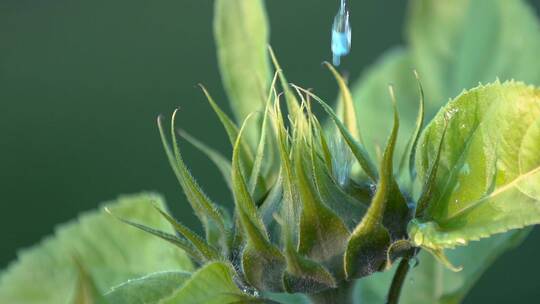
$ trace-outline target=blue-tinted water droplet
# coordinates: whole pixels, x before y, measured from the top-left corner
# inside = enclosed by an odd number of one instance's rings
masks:
[[[349,12],[346,5],[346,0],[341,0],[340,8],[336,16],[335,16],[332,28],[332,37],[331,48],[333,56],[333,64],[336,66],[340,65],[341,57],[349,54],[351,47],[351,28],[349,18]]]

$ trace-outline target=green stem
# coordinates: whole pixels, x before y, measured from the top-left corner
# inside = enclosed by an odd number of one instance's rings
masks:
[[[389,292],[388,293],[386,304],[398,304],[401,292],[405,279],[410,268],[409,260],[410,262],[410,257],[406,256],[407,257],[403,257],[394,275]]]
[[[312,304],[353,304],[353,292],[356,281],[345,281],[340,283],[338,287],[333,289],[329,289],[319,293],[309,295]]]

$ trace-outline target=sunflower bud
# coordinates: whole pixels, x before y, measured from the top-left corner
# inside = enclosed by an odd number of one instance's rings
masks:
[[[316,296],[343,286],[351,286],[351,281],[388,268],[393,261],[412,248],[407,241],[406,227],[413,214],[394,177],[394,153],[399,127],[399,118],[392,89],[390,92],[394,102],[394,126],[379,164],[367,153],[356,118],[351,94],[343,77],[330,64],[326,64],[335,77],[341,92],[340,116],[330,106],[310,91],[288,84],[274,56],[271,52],[277,70],[263,111],[248,116],[240,127],[221,110],[203,86],[203,91],[224,127],[231,142],[233,153],[231,162],[183,132],[184,137],[208,155],[224,175],[234,197],[235,209],[231,215],[208,198],[188,170],[183,160],[177,138],[174,112],[171,124],[170,145],[160,119],[159,129],[169,161],[189,202],[205,228],[206,239],[200,237],[164,213],[179,235],[167,235],[147,227],[137,226],[179,246],[192,256],[194,262],[201,264],[216,260],[229,262],[236,271],[236,283],[246,291],[303,293]],[[324,129],[312,111],[313,104],[321,106],[332,122]],[[260,128],[257,146],[251,145],[244,135],[246,128]],[[281,98],[285,98],[287,115],[281,109]],[[283,94],[277,94],[279,78]],[[351,170],[355,165],[361,170]]]

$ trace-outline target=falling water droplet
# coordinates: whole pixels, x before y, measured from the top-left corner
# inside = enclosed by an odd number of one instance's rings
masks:
[[[349,20],[349,12],[346,5],[346,0],[341,0],[340,8],[336,16],[335,16],[332,28],[332,39],[331,46],[333,57],[333,64],[336,66],[340,65],[341,57],[346,55],[350,52],[351,46],[351,28]]]

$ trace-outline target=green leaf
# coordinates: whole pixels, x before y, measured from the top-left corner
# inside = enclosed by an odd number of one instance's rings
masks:
[[[218,59],[223,82],[237,122],[243,122],[247,115],[264,108],[265,97],[271,81],[271,75],[267,48],[269,37],[268,23],[263,0],[215,0],[215,6],[214,33],[216,42]],[[249,139],[258,133],[248,134]],[[254,136],[253,140],[259,137]],[[260,130],[252,130],[257,132]]]
[[[174,271],[164,271],[150,274],[139,278],[130,280],[112,288],[106,295],[107,300],[111,303],[118,304],[158,304],[175,294],[179,290],[181,289],[187,280],[191,277],[191,273]]]
[[[77,285],[75,289],[75,295],[72,302],[74,304],[105,304],[109,303],[98,290],[93,280],[88,273],[75,257],[75,263],[78,269],[78,274]]]
[[[441,157],[444,140],[446,134],[447,128],[447,121],[445,121],[444,129],[441,135],[436,155],[430,166],[427,173],[424,178],[424,181],[422,185],[422,189],[416,204],[415,217],[423,217],[426,209],[431,199],[436,186],[435,180],[436,180]]]
[[[390,120],[380,117],[391,117],[391,106],[385,100],[385,88],[388,83],[395,85],[399,100],[399,109],[403,134],[409,133],[414,125],[417,95],[414,80],[409,71],[417,69],[426,90],[426,119],[430,120],[440,107],[464,88],[474,86],[480,81],[493,81],[495,77],[523,79],[534,84],[540,84],[538,62],[535,55],[539,53],[539,26],[533,12],[524,1],[488,0],[467,0],[451,1],[413,0],[410,12],[407,38],[411,49],[395,49],[388,52],[353,85],[353,95],[355,99],[360,128],[367,131],[362,134],[371,155],[375,155],[373,144],[379,147],[391,128]],[[452,285],[456,293],[464,294],[493,260],[508,248],[509,236],[525,234],[527,232],[515,231],[498,236],[472,243],[467,247],[460,247],[448,253],[450,258],[456,265],[464,265],[464,270],[459,273],[453,273],[441,267],[440,273],[445,273],[445,277],[455,277],[458,282],[467,282],[466,287],[435,280],[425,273],[426,281],[433,281],[436,285],[426,285],[426,290],[437,290],[442,297],[450,292],[445,286]],[[405,297],[403,303],[443,303],[424,296],[414,274],[411,282],[407,281],[407,288],[402,292]],[[384,288],[379,297],[366,300],[360,303],[382,303],[390,282],[390,278],[384,282],[379,281],[362,290],[368,295],[371,290]],[[398,156],[406,145],[401,135],[396,146]],[[422,258],[420,268],[428,263]],[[476,261],[471,263],[461,262],[468,259]],[[436,261],[432,257],[428,257],[435,266]],[[370,282],[372,277],[361,282]],[[371,113],[380,113],[377,117]],[[386,278],[391,274],[385,273]],[[378,274],[373,277],[382,277]]]
[[[205,265],[194,273],[168,271],[164,272],[155,273],[136,279],[128,281],[112,289],[106,296],[110,303],[119,304],[198,304],[202,303],[229,304],[267,303],[265,299],[260,298],[256,298],[241,291],[235,283],[235,274],[231,265],[223,262],[214,262]]]
[[[448,252],[449,258],[457,264],[463,266],[463,270],[459,272],[454,272],[448,269],[427,252],[421,252],[418,257],[419,261],[418,265],[411,269],[406,279],[401,293],[400,304],[459,304],[483,273],[493,262],[503,252],[518,245],[529,232],[525,229],[516,233],[506,233],[472,243],[468,246],[457,248]],[[360,280],[354,297],[359,300],[355,303],[384,303],[395,269],[381,273],[377,273],[367,278]]]
[[[502,80],[516,79],[536,85],[540,85],[540,63],[537,59],[540,49],[540,26],[534,12],[524,0],[459,0],[447,1],[425,0],[414,0],[411,5],[407,36],[415,66],[422,77],[426,92],[427,108],[430,117],[451,97],[456,96],[465,88],[470,88],[481,82],[492,82],[497,76]]]
[[[155,237],[137,230],[119,221],[102,211],[85,213],[73,222],[58,227],[54,236],[46,238],[41,244],[30,249],[23,250],[19,255],[18,261],[10,265],[6,271],[0,275],[0,303],[43,304],[55,304],[72,303],[78,270],[73,258],[76,257],[92,277],[99,291],[103,292],[131,278],[138,277],[151,272],[167,270],[188,270],[192,268],[191,263],[183,251]],[[148,225],[173,234],[173,231],[168,223],[154,210],[152,203],[165,208],[162,198],[154,193],[120,197],[117,201],[104,204],[114,213],[125,218],[136,218]]]
[[[398,99],[398,109],[400,116],[400,131],[402,135],[398,137],[396,145],[396,155],[399,160],[406,148],[408,135],[413,133],[418,110],[418,97],[417,85],[413,71],[415,64],[411,59],[408,50],[401,48],[396,48],[387,52],[370,68],[364,74],[352,87],[352,92],[360,128],[366,131],[362,134],[365,144],[365,148],[371,157],[375,158],[377,147],[384,147],[385,141],[392,129],[392,104],[387,92],[387,86],[391,83],[395,88]],[[430,76],[421,74],[422,79]]]
[[[406,39],[409,45],[407,49],[396,48],[384,54],[352,87],[360,128],[367,131],[362,134],[369,154],[375,157],[375,147],[384,145],[383,141],[390,132],[391,108],[388,103],[385,88],[390,83],[394,84],[399,100],[399,108],[402,124],[402,134],[410,134],[413,129],[418,96],[412,70],[416,69],[422,80],[426,95],[426,118],[428,122],[448,100],[460,93],[463,89],[476,86],[480,82],[491,82],[497,77],[503,80],[516,79],[540,86],[540,62],[535,58],[540,51],[540,27],[534,12],[523,0],[461,0],[451,1],[413,0],[410,6]],[[396,154],[400,156],[405,147],[405,136],[398,139]]]
[[[221,262],[214,262],[205,265],[193,274],[190,279],[185,282],[182,287],[170,297],[159,303],[162,304],[198,304],[202,303],[209,304],[221,304],[244,303],[249,303],[250,300],[254,300],[252,297],[242,292],[237,286],[234,281],[235,273],[231,265]]]
[[[448,126],[442,149],[432,194],[422,217],[411,222],[408,229],[412,241],[418,246],[423,246],[435,250],[453,247],[509,230],[540,223],[540,129],[540,90],[517,82],[509,82],[502,84],[498,83],[478,87],[462,94],[446,106],[425,129],[419,144],[417,159],[418,178],[422,184],[427,180],[432,163],[437,157],[438,147],[448,120]]]

